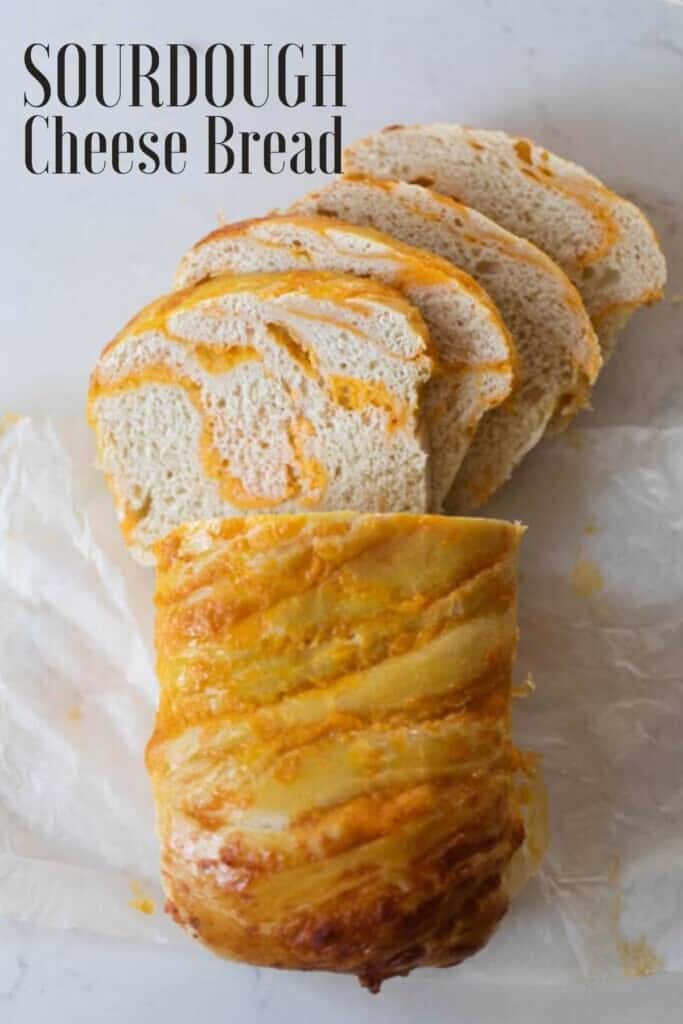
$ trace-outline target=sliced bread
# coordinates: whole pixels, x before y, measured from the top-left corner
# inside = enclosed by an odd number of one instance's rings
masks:
[[[478,212],[423,186],[347,175],[296,202],[293,211],[336,216],[350,222],[373,227],[413,245],[436,252],[472,275],[486,290],[497,305],[510,332],[520,360],[519,383],[513,395],[483,417],[444,505],[451,511],[470,511],[485,502],[505,481],[522,458],[537,442],[552,419],[565,426],[577,410],[586,404],[601,363],[599,344],[578,292],[558,265],[531,243],[512,234]]]
[[[114,495],[124,536],[138,561],[152,564],[151,545],[179,524],[199,518],[308,510],[425,511],[430,507],[428,451],[422,425],[421,395],[433,368],[428,331],[420,314],[396,291],[383,283],[330,273],[224,275],[157,300],[137,315],[103,351],[91,380],[87,412],[97,438],[99,461]]]
[[[555,155],[527,139],[496,131],[476,130],[448,123],[418,126],[390,126],[351,145],[344,154],[345,171],[427,185],[482,212],[512,232],[530,240],[555,259],[577,287],[596,328],[605,358],[612,353],[616,334],[636,308],[660,299],[666,276],[665,261],[650,222],[637,206],[616,194],[582,168]]]
[[[372,229],[346,224],[330,217],[293,215],[271,217],[224,226],[198,242],[183,259],[175,279],[178,286],[221,272],[241,273],[323,269],[373,278],[395,286],[422,313],[438,352],[439,370],[426,387],[425,404],[432,456],[432,494],[436,511],[448,493],[482,415],[509,396],[513,379],[513,352],[509,336],[498,311],[482,288],[469,276],[435,254],[409,246]]]

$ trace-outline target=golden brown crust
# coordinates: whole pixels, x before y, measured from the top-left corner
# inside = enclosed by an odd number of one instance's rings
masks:
[[[510,676],[515,647],[516,552],[522,529],[502,522],[427,516],[333,513],[326,515],[264,516],[184,525],[157,545],[156,640],[161,693],[156,728],[146,754],[156,799],[168,909],[178,922],[218,954],[260,965],[351,972],[373,991],[387,978],[421,966],[455,964],[484,945],[508,906],[507,868],[525,834],[515,801],[513,777],[520,763],[510,739]]]

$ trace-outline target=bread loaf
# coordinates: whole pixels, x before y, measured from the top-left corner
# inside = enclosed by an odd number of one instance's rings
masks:
[[[452,124],[390,126],[353,144],[344,152],[345,171],[427,185],[484,213],[510,231],[533,242],[555,260],[575,283],[598,333],[605,358],[611,354],[617,333],[637,307],[660,299],[666,276],[665,260],[648,219],[637,206],[613,192],[585,170],[524,138],[510,136],[502,132],[472,129]]]
[[[332,514],[235,519],[181,526],[157,546],[156,635],[161,702],[146,758],[154,789],[168,909],[182,926],[219,955],[263,966],[350,972],[375,991],[385,979],[420,966],[455,964],[484,946],[505,911],[512,891],[537,862],[545,840],[540,833],[526,850],[521,803],[529,803],[510,731],[511,672],[516,642],[516,553],[522,529],[502,522],[425,516]]]
[[[449,490],[482,415],[508,397],[512,383],[512,355],[510,339],[497,310],[481,287],[469,276],[432,253],[409,246],[373,230],[322,217],[293,215],[266,218],[221,227],[196,244],[181,261],[175,284],[183,285],[219,272],[246,273],[257,271],[324,270],[352,273],[391,284],[423,313],[439,356],[439,371],[427,385],[425,404],[432,456],[432,482],[434,507],[437,511]]]
[[[519,359],[518,383],[514,393],[501,405],[484,415],[444,505],[450,511],[467,511],[482,505],[507,479],[516,465],[541,437],[550,422],[565,427],[577,410],[586,404],[601,363],[599,344],[579,294],[562,270],[533,244],[508,232],[482,214],[424,186],[352,175],[336,178],[321,191],[313,193],[294,203],[294,212],[322,214],[373,227],[413,245],[436,252],[473,276],[493,299],[511,333]]]
[[[429,459],[422,421],[421,392],[432,371],[429,334],[419,313],[393,289],[379,282],[326,273],[222,276],[162,298],[142,311],[104,350],[91,380],[88,417],[96,432],[100,464],[114,494],[125,539],[140,562],[152,562],[151,545],[178,524],[198,518],[313,509],[342,509],[426,511],[430,506]]]

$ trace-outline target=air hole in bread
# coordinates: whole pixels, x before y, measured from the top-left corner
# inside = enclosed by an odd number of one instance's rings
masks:
[[[499,269],[498,265],[495,261],[489,260],[480,260],[475,266],[475,273],[484,275],[489,274]]]
[[[435,179],[431,177],[427,176],[418,176],[410,180],[410,184],[419,185],[425,187],[431,187],[435,184]]]

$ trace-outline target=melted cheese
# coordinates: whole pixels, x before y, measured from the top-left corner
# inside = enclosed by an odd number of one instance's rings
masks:
[[[343,408],[355,410],[361,410],[370,406],[381,409],[387,413],[389,429],[395,429],[404,426],[407,420],[409,411],[404,404],[398,401],[396,396],[382,381],[363,381],[351,377],[339,375],[331,375],[328,381],[329,390],[335,402]]]
[[[259,964],[356,972],[368,986],[415,966],[457,962],[484,944],[508,904],[504,874],[523,836],[515,777],[521,762],[510,739],[511,666],[515,647],[515,557],[521,529],[501,522],[421,516],[333,513],[218,521],[181,527],[157,545],[156,641],[161,696],[155,732],[146,752],[157,804],[166,890],[174,917],[219,954]]]
[[[222,374],[230,372],[242,363],[255,360],[259,361],[263,358],[256,349],[246,346],[228,346],[211,343],[195,343],[192,348],[193,355],[201,368],[212,374]]]
[[[205,408],[201,385],[175,368],[162,363],[154,363],[115,382],[105,383],[94,382],[91,391],[91,402],[142,388],[148,384],[181,387],[202,419],[199,454],[202,467],[205,475],[219,482],[221,496],[235,507],[245,510],[268,510],[302,493],[301,477],[309,473],[307,468],[299,475],[293,473],[284,492],[277,495],[258,495],[249,490],[239,478],[230,473],[228,461],[216,446],[212,417]],[[147,514],[146,502],[137,509],[126,504],[121,520],[121,528],[125,537],[130,537],[139,521]],[[239,359],[237,364],[245,360]]]
[[[277,323],[268,323],[268,330],[271,337],[276,343],[286,350],[290,357],[305,374],[312,379],[319,380],[321,376],[317,360],[313,352],[291,328]]]

